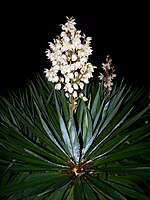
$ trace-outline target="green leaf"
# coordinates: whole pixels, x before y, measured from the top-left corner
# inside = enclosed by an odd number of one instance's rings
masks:
[[[97,166],[107,162],[110,162],[120,160],[125,158],[129,158],[141,155],[146,155],[144,154],[150,153],[150,143],[149,141],[147,142],[141,143],[129,146],[127,144],[124,148],[105,156],[105,153],[104,155],[100,155],[98,160],[95,161],[94,166]]]
[[[121,166],[120,164],[118,168],[118,166],[116,167],[110,166],[112,167],[102,168],[97,169],[100,171],[112,173],[128,174],[136,175],[141,177],[145,177],[146,179],[150,179],[150,166],[146,166],[145,164],[145,166],[141,164],[138,164],[136,167],[136,163],[133,167],[132,165],[126,166]]]
[[[132,173],[130,174],[134,174],[139,175],[143,177],[144,176],[148,178],[150,178],[150,166],[141,166],[140,165],[136,166],[132,167],[133,166],[127,167],[129,166],[125,167],[127,166],[120,167],[119,172],[122,172],[120,171],[127,173],[128,174]],[[112,170],[115,171],[115,169]]]
[[[69,103],[68,99],[66,99],[65,94],[63,90],[61,90],[61,100],[60,98],[61,102],[60,101],[61,104],[63,117],[65,122],[67,123],[65,124],[68,124],[70,119]]]
[[[78,128],[78,136],[81,132],[82,128],[83,118],[85,114],[86,107],[85,102],[81,100],[79,103],[78,107],[77,108],[76,114],[77,118],[76,117]]]
[[[80,144],[78,135],[77,130],[77,128],[75,122],[74,117],[72,117],[69,122],[68,129],[70,137],[71,143],[71,144],[73,148],[72,151],[73,149],[73,155],[74,159],[78,165],[79,162],[80,156]]]
[[[100,106],[100,86],[96,92],[96,95],[92,103],[91,109],[91,113],[92,119],[94,119],[97,113],[97,108],[101,107]]]
[[[83,179],[81,179],[84,192],[85,196],[87,200],[91,200],[91,199],[93,200],[97,200],[97,198],[95,194],[93,189],[91,188],[90,184],[89,184]]]
[[[66,125],[62,117],[60,112],[60,108],[57,100],[56,93],[55,96],[55,101],[58,115],[59,119],[59,123],[63,139],[65,144],[67,148],[67,150],[70,156],[73,157],[73,151],[72,147],[73,148],[71,144],[69,133],[67,129]]]
[[[22,135],[21,134],[19,130],[15,130],[11,128],[8,129],[6,129],[4,133],[6,138],[7,133],[8,134],[9,132],[9,134],[8,138],[0,139],[0,140],[3,144],[4,145],[10,150],[8,151],[13,151],[17,153],[15,154],[22,154],[24,158],[24,155],[29,156],[32,154],[32,155],[36,155],[34,156],[42,159],[50,163],[50,161],[56,161],[56,163],[64,163],[64,160],[61,158],[55,155],[55,153],[50,152],[47,148],[47,151],[44,149],[38,144],[34,143],[26,137]],[[10,144],[10,140],[12,141]],[[4,131],[4,129],[2,130]],[[5,151],[7,151],[6,149]]]
[[[120,146],[126,141],[129,136],[130,135],[124,135],[124,134],[117,137],[114,137],[113,139],[106,141],[106,140],[101,142],[94,150],[96,151],[92,152],[94,151],[91,151],[91,155],[87,158],[95,160],[103,155],[103,156],[111,153]]]
[[[84,157],[86,153],[86,157],[87,156],[97,148],[99,148],[100,143],[112,135],[116,135],[127,129],[133,124],[147,112],[149,108],[148,107],[143,110],[139,113],[134,116],[130,117],[130,118],[128,116],[128,114],[130,114],[132,108],[135,101],[138,97],[138,95],[133,96],[134,93],[132,93],[132,94],[124,106],[124,101],[122,104],[118,104],[117,106],[117,110],[115,107],[114,111],[115,110],[109,117],[104,120],[100,121],[98,126],[94,131],[93,137],[91,139],[84,150],[83,155]],[[124,95],[123,98],[121,97],[121,101],[126,98],[125,97]],[[120,110],[120,112],[116,112],[119,108]],[[128,117],[130,119],[128,120],[127,119]],[[109,108],[106,109],[109,110]],[[122,108],[120,107],[123,106]]]
[[[80,200],[84,200],[85,198],[84,199],[84,194],[81,180],[79,180],[81,179],[77,177],[75,181],[75,186],[74,187],[73,194],[74,198],[72,199],[76,200],[74,199]]]
[[[116,200],[127,200],[122,194],[115,189],[111,189],[113,188],[111,187],[105,182],[101,180],[94,177],[88,176],[85,177],[90,181],[90,185],[94,188],[100,192],[104,195],[105,193],[105,196],[109,196],[109,198],[112,198]]]
[[[37,105],[36,106],[37,110],[41,121],[41,123],[44,129],[52,143],[53,144],[54,142],[53,148],[56,153],[57,151],[59,156],[61,155],[64,159],[66,155],[68,158],[68,154],[67,156],[66,153],[63,148],[62,146],[64,146],[62,143],[61,146],[59,145],[60,139],[60,137],[58,142],[57,140],[59,136],[58,136],[56,140],[53,134],[49,128],[48,127],[48,126],[42,117],[42,115]],[[62,153],[63,151],[63,155]]]
[[[144,194],[141,193],[137,191],[124,186],[120,184],[115,183],[108,181],[106,182],[108,183],[112,186],[113,186],[114,189],[122,193],[123,194],[127,195],[126,196],[138,199],[146,200],[150,200],[150,198]]]
[[[61,175],[58,173],[40,173],[38,174],[31,174],[26,176],[22,182],[13,182],[4,187],[1,187],[0,190],[0,197],[2,197],[6,195],[13,194],[21,192],[20,195],[21,195],[20,198],[23,196],[37,194],[41,193],[42,196],[42,193],[46,191],[51,192],[49,191],[54,191],[57,189],[58,189],[66,184],[71,181],[72,175]],[[25,191],[25,194],[24,193],[23,191]]]
[[[48,195],[49,197],[46,199],[51,200],[57,199],[55,200],[59,199],[58,200],[63,198],[64,193],[67,188],[68,184],[64,186],[59,189],[55,190],[51,195],[50,194]],[[43,195],[42,194],[42,196],[43,196]]]
[[[83,145],[85,147],[90,139],[91,139],[93,131],[93,127],[92,120],[90,114],[88,110],[86,110],[83,120],[83,127],[82,131]]]

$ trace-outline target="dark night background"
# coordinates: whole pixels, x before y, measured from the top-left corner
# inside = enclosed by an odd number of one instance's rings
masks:
[[[111,55],[117,74],[117,79],[121,79],[124,77],[127,84],[131,84],[135,87],[143,87],[148,90],[150,84],[149,71],[149,20],[149,15],[148,6],[143,3],[138,5],[122,4],[113,7],[109,4],[104,6],[99,5],[89,6],[89,10],[83,6],[84,11],[77,13],[80,9],[70,9],[64,4],[66,11],[62,7],[63,12],[59,12],[59,8],[61,11],[61,5],[56,3],[56,5],[36,2],[36,4],[26,3],[14,3],[6,5],[1,5],[1,9],[3,12],[1,19],[1,55],[0,88],[0,95],[5,95],[8,90],[15,90],[22,89],[26,86],[27,80],[33,80],[37,73],[43,73],[44,68],[50,68],[51,64],[46,57],[45,51],[48,47],[48,42],[52,42],[56,35],[60,35],[61,29],[60,24],[64,24],[66,21],[66,16],[74,16],[76,23],[76,28],[84,33],[88,36],[92,37],[92,41],[91,45],[94,53],[89,57],[89,61],[94,65],[96,65],[99,71],[101,71],[101,63],[104,62],[107,54]],[[74,8],[72,4],[70,7]]]

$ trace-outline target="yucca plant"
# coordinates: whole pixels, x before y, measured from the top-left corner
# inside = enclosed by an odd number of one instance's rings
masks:
[[[94,79],[92,74],[95,68],[92,64],[87,62],[88,58],[92,51],[89,46],[91,38],[80,35],[80,31],[76,31],[74,19],[67,17],[67,23],[62,26],[63,31],[59,37],[54,40],[54,44],[50,43],[51,50],[46,51],[48,57],[52,63],[51,70],[45,69],[46,77],[42,74],[37,74],[36,80],[30,81],[24,90],[16,92],[10,92],[9,97],[1,97],[0,104],[0,164],[1,178],[0,195],[1,199],[20,200],[20,199],[47,200],[123,200],[134,199],[145,200],[149,200],[150,160],[150,143],[149,139],[150,131],[149,117],[150,117],[149,101],[148,94],[141,88],[134,89],[130,87],[123,81],[113,84],[112,80],[115,76],[112,61],[107,55],[106,62],[101,65],[105,73]]]

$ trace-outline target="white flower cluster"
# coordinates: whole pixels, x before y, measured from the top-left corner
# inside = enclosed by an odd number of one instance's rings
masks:
[[[101,79],[99,80],[104,80],[104,88],[106,92],[107,88],[110,92],[112,89],[113,82],[112,81],[114,77],[116,77],[114,66],[112,66],[112,60],[108,54],[106,58],[106,63],[102,63],[102,67],[104,71],[104,74],[100,73],[99,78]]]
[[[75,24],[75,19],[72,18],[74,17],[68,18],[67,16],[67,22],[63,25],[61,25],[62,31],[60,35],[56,39],[55,38],[53,43],[49,41],[49,49],[46,50],[46,55],[48,59],[52,62],[52,67],[49,69],[45,69],[45,73],[48,80],[49,81],[55,84],[55,89],[57,90],[64,89],[66,97],[68,98],[72,97],[74,99],[82,98],[85,102],[88,99],[83,95],[84,94],[80,91],[84,89],[85,84],[89,83],[89,79],[94,76],[92,74],[94,71],[95,66],[88,62],[88,57],[92,54],[92,50],[90,46],[91,41],[91,37],[86,37],[85,34],[81,35],[81,31],[80,31],[75,28],[76,22]]]

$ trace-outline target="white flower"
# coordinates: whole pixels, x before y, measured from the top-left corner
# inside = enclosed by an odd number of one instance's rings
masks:
[[[55,86],[56,91],[57,90],[60,90],[61,88],[61,83],[57,83]]]
[[[68,87],[70,88],[67,88],[69,93],[72,93],[73,92],[73,88],[72,87]]]
[[[88,61],[87,57],[82,57],[80,60],[80,61],[81,66],[86,64],[84,63],[87,63],[87,59]]]
[[[51,52],[48,48],[45,52],[46,52],[47,59],[50,59],[51,57]]]
[[[64,82],[64,78],[62,76],[60,79],[61,84],[62,83]]]
[[[70,39],[66,34],[63,38],[64,43],[69,43],[70,41]]]
[[[62,31],[60,35],[60,37],[66,37],[67,36],[65,31]]]
[[[72,95],[74,98],[77,98],[78,95],[76,91],[74,91]]]
[[[84,96],[82,97],[83,101],[87,101],[88,99]]]
[[[78,78],[79,74],[77,71],[74,73],[75,78]]]
[[[57,63],[57,61],[55,59],[53,62],[52,60],[52,64],[54,67]]]
[[[99,78],[101,81],[104,77],[105,76],[101,73],[100,72]]]
[[[55,76],[53,80],[55,81],[53,82],[58,82],[59,81],[59,77],[57,76]]]
[[[48,77],[49,75],[49,70],[47,69],[45,69],[44,72],[46,75],[44,76]]]
[[[92,37],[87,37],[86,40],[86,44],[90,44],[92,39]]]
[[[74,78],[74,74],[73,73],[69,73],[68,75],[69,79],[73,79]]]
[[[77,58],[76,54],[73,54],[72,57],[72,61],[76,61],[77,59]]]
[[[84,93],[80,93],[79,96],[79,97],[83,99],[83,101],[87,101],[88,99],[82,94]]]
[[[79,87],[78,86],[75,82],[73,85],[73,88],[76,90],[78,90]]]
[[[83,89],[84,88],[84,84],[85,83],[81,82],[79,84],[80,89]]]
[[[65,86],[65,88],[70,88],[72,86],[71,83],[67,83]]]
[[[69,77],[67,76],[65,76],[65,82],[67,85],[70,81]],[[64,88],[65,90],[65,87]]]
[[[75,67],[75,70],[80,69],[81,65],[82,64],[78,61],[74,63]],[[75,71],[75,73],[76,73],[76,72]]]
[[[112,76],[112,78],[116,77],[116,74],[112,74],[111,78]]]
[[[78,98],[80,91],[84,89],[84,85],[88,83],[89,83],[89,79],[93,76],[92,73],[94,72],[94,68],[95,68],[92,64],[88,63],[88,58],[92,53],[92,49],[90,45],[91,43],[92,38],[90,37],[86,37],[86,35],[85,34],[81,35],[81,31],[76,29],[75,25],[76,25],[75,19],[67,17],[67,22],[63,25],[61,25],[62,31],[58,37],[51,42],[49,42],[49,49],[46,50],[46,55],[48,59],[52,62],[52,66],[49,71],[47,68],[44,72],[49,81],[55,84],[55,89],[57,90],[64,89],[65,91],[65,96],[68,98],[73,97],[74,99],[78,99]],[[86,100],[86,96],[82,99]]]
[[[85,77],[84,77],[80,79],[82,80],[82,81],[87,84],[89,83],[89,79]]]
[[[66,92],[65,95],[68,99],[70,97],[69,93]]]
[[[72,87],[71,83],[67,83],[64,88],[64,89],[70,93],[72,93],[74,90]]]
[[[100,73],[99,78],[100,80],[104,80],[104,85],[105,91],[106,89],[110,91],[112,90],[112,88],[113,82],[112,81],[115,76],[116,78],[116,74],[114,73],[115,69],[114,71],[114,66],[112,66],[112,60],[108,55],[106,58],[106,63],[102,63],[102,69],[104,70],[104,74]]]
[[[51,61],[56,60],[56,58],[57,58],[55,53],[51,53],[50,58]]]
[[[62,46],[59,40],[57,38],[56,42],[57,42],[55,46],[56,50],[62,49],[61,48]]]
[[[52,51],[55,51],[55,45],[51,42],[49,42],[49,46]]]

